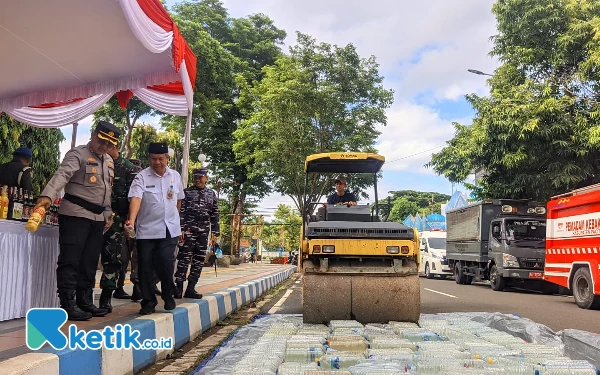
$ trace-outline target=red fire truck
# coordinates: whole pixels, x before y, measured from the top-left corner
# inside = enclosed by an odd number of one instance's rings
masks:
[[[585,309],[600,309],[600,183],[572,191],[552,198],[548,203],[546,234],[546,260],[544,274],[545,280],[570,289],[578,306]]]

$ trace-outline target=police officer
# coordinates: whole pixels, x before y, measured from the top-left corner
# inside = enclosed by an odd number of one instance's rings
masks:
[[[13,158],[10,162],[0,165],[0,187],[5,185],[11,187],[19,187],[27,191],[32,191],[32,171],[30,166],[33,155],[31,150],[24,147],[20,147],[13,152]]]
[[[160,278],[164,310],[173,310],[176,306],[172,291],[175,256],[175,250],[181,233],[179,211],[184,195],[181,176],[177,171],[168,168],[168,148],[166,143],[151,143],[148,148],[150,166],[137,174],[130,188],[128,196],[130,200],[129,217],[126,227],[134,227],[136,232],[138,255],[138,270],[142,297],[140,314],[145,315],[153,313],[158,303],[155,295],[153,278],[155,269]]]
[[[191,261],[191,268],[187,287],[183,298],[201,299],[202,295],[195,291],[195,287],[199,279],[206,256],[209,234],[212,228],[213,237],[210,242],[213,243],[219,234],[219,223],[218,200],[215,191],[206,187],[208,179],[208,172],[206,168],[195,168],[193,172],[194,186],[184,189],[185,197],[182,203],[180,212],[183,243],[179,248],[177,271],[175,275],[176,285],[176,291],[175,298],[182,298],[183,284],[186,279],[187,271]]]
[[[59,210],[59,236],[60,250],[57,265],[57,286],[61,307],[67,312],[69,320],[87,320],[94,316],[105,316],[109,311],[96,307],[93,303],[92,297],[97,267],[103,242],[103,232],[112,226],[111,191],[114,178],[114,167],[113,160],[107,153],[110,149],[116,146],[120,133],[117,127],[108,122],[100,121],[93,132],[87,145],[76,147],[67,152],[60,166],[41,194],[37,204],[48,208],[64,188],[65,194]]]
[[[102,291],[100,298],[99,307],[107,309],[109,313],[112,312],[111,298],[114,290],[114,297],[120,299],[129,299],[130,297],[123,289],[127,267],[133,249],[128,246],[131,242],[125,239],[123,233],[123,227],[128,215],[129,206],[128,195],[129,188],[139,170],[128,160],[122,157],[116,147],[109,149],[108,154],[113,158],[114,162],[115,181],[112,190],[112,209],[114,214],[112,227],[104,234],[104,243],[101,255],[101,262],[103,267],[103,271],[100,282],[100,287]]]

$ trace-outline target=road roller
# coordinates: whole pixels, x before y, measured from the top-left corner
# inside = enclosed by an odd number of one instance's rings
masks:
[[[304,215],[301,234],[302,240],[298,266],[303,278],[303,323],[325,324],[332,320],[356,320],[362,323],[385,323],[393,321],[417,322],[420,316],[419,255],[419,236],[417,230],[399,223],[387,221],[391,207],[391,203],[378,203],[377,188],[377,176],[386,159],[382,156],[372,153],[341,152],[316,154],[307,157],[305,163]],[[373,177],[375,204],[360,204],[349,206],[345,204],[328,205],[324,202],[307,202],[308,179],[315,181],[327,174],[343,174],[348,175],[367,174]]]

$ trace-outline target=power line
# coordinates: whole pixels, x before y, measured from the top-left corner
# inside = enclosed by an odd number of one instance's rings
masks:
[[[413,154],[409,155],[386,162],[385,164],[386,164],[409,158],[415,156],[431,151],[447,146],[445,145],[442,145],[426,150]]]

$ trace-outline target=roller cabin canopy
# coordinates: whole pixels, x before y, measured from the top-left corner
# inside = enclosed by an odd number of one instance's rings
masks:
[[[324,153],[311,155],[306,158],[305,165],[305,173],[368,173],[373,174],[378,173],[385,162],[385,158],[380,155],[372,153],[341,152],[335,153]]]

